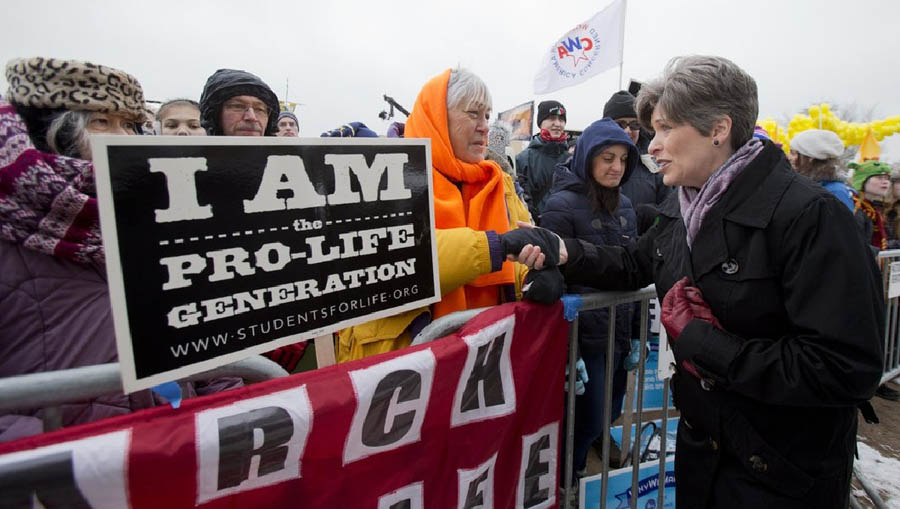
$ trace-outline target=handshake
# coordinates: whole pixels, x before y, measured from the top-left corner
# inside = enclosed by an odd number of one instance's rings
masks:
[[[522,263],[528,266],[530,270],[526,276],[523,292],[525,298],[534,301],[547,304],[552,303],[560,299],[565,290],[565,281],[557,265],[566,262],[567,256],[564,244],[559,236],[546,229],[533,227],[529,224],[519,222],[519,228],[500,235],[503,253],[508,259]]]

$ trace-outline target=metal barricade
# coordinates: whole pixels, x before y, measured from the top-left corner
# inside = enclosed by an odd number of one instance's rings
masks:
[[[641,356],[638,369],[637,405],[634,414],[635,429],[640,433],[643,416],[643,399],[649,301],[656,297],[655,288],[650,286],[634,292],[602,292],[580,295],[583,304],[581,311],[603,308],[609,308],[609,321],[608,338],[615,338],[615,314],[617,305],[633,302],[641,302]],[[889,297],[892,271],[891,264],[897,262],[895,289],[900,292],[900,250],[881,251],[877,258],[882,275],[886,309],[885,318],[883,383],[900,377],[900,296]],[[574,390],[567,391],[567,415],[565,435],[564,499],[559,506],[565,507],[570,500],[572,488],[574,443]],[[437,320],[424,329],[415,339],[413,344],[421,344],[453,332],[484,309],[477,309],[452,314]],[[662,507],[665,500],[665,467],[669,393],[670,387],[667,379],[663,386],[662,430],[660,436],[659,474],[657,507]],[[609,480],[610,424],[608,420],[604,424],[602,452],[602,473],[600,509],[605,508]],[[611,416],[614,341],[608,341],[604,407],[604,415]],[[578,357],[578,318],[571,323],[569,336],[568,364],[574,366]],[[637,493],[639,461],[632,460],[632,493]],[[625,419],[622,441],[623,445],[630,443],[631,427]],[[640,441],[637,436],[632,447],[631,458],[639,458]],[[567,382],[569,387],[575,387],[576,370],[570,369]],[[870,491],[864,478],[856,471],[855,476]],[[630,507],[636,509],[637,497],[631,497]],[[881,507],[877,496],[872,499],[877,507]],[[629,416],[630,402],[624,415]]]
[[[642,424],[644,379],[648,334],[649,300],[656,298],[655,287],[651,285],[640,290],[628,292],[602,292],[579,295],[582,303],[580,311],[604,308],[609,308],[609,319],[608,338],[615,338],[616,305],[641,302],[640,355],[637,379],[637,410],[634,414],[635,429],[640,431]],[[564,468],[564,492],[560,507],[566,507],[573,496],[572,486],[573,470],[575,394],[574,390],[567,390]],[[422,344],[452,333],[486,308],[453,313],[434,321],[415,337],[412,344]],[[668,416],[669,384],[666,380],[663,389],[662,430],[660,441],[658,507],[662,507],[665,500],[666,425]],[[601,497],[600,508],[605,508],[608,486],[610,443],[610,421],[606,420],[603,432]],[[611,416],[615,340],[609,340],[607,344],[604,415]],[[578,357],[578,317],[570,325],[568,348],[568,364],[574,366]],[[632,461],[632,493],[638,493],[638,481],[639,461]],[[640,440],[636,437],[632,449],[631,458],[640,458]],[[623,426],[623,446],[630,443],[631,426]],[[575,387],[576,369],[569,369],[567,385],[571,388]],[[631,497],[631,508],[637,508],[637,497]]]
[[[884,347],[884,366],[881,384],[900,377],[900,297],[890,297],[892,269],[892,264],[900,261],[900,250],[881,251],[878,256],[879,266],[881,270],[886,307],[885,312]],[[898,279],[893,285],[896,290],[900,285],[900,265],[895,271]]]
[[[103,396],[119,394],[123,391],[120,369],[118,363],[98,365],[0,378],[0,412],[27,409],[44,408],[45,431],[61,428],[59,405],[85,401]],[[227,376],[240,377],[252,383],[289,375],[280,365],[264,357],[256,355],[206,372],[195,374],[181,380],[186,381],[203,380]]]

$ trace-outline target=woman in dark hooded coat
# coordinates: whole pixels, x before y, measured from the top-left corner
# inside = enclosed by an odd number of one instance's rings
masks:
[[[639,155],[629,136],[609,118],[592,123],[577,140],[574,157],[567,164],[557,166],[548,200],[542,216],[542,226],[565,238],[574,238],[597,245],[621,246],[633,243],[636,238],[636,214],[631,202],[619,189],[620,184],[635,168]],[[602,434],[609,311],[605,308],[582,312],[579,319],[579,351],[588,375],[584,394],[576,398],[574,462],[576,470],[583,470],[591,443]],[[634,304],[623,304],[616,308],[616,329],[611,422],[620,414],[626,386],[626,362],[631,346]],[[569,285],[569,293],[591,293],[599,290],[581,285]]]
[[[546,258],[561,264],[566,280],[613,290],[636,289],[653,282],[662,302],[661,318],[677,363],[672,382],[674,401],[680,412],[675,456],[676,504],[679,508],[848,508],[859,405],[872,397],[882,375],[884,310],[881,276],[864,243],[846,240],[857,235],[852,213],[821,186],[794,173],[779,146],[752,137],[759,109],[756,81],[730,60],[719,57],[689,56],[672,59],[661,78],[644,85],[636,101],[641,124],[656,131],[649,148],[667,185],[680,186],[662,205],[658,222],[629,247],[601,246],[566,238],[558,253],[551,250]],[[544,262],[531,246],[515,257],[540,270]]]

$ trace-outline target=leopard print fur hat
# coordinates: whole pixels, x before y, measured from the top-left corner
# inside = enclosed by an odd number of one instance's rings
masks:
[[[36,57],[15,59],[8,62],[5,73],[9,86],[6,99],[17,104],[37,108],[94,111],[123,114],[142,121],[146,113],[142,88],[136,78],[120,70],[83,61]]]

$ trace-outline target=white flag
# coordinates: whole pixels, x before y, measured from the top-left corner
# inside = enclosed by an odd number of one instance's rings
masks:
[[[534,83],[534,94],[544,94],[581,83],[594,75],[619,65],[622,61],[626,0],[616,0],[588,20],[576,26],[557,40],[543,56]]]

